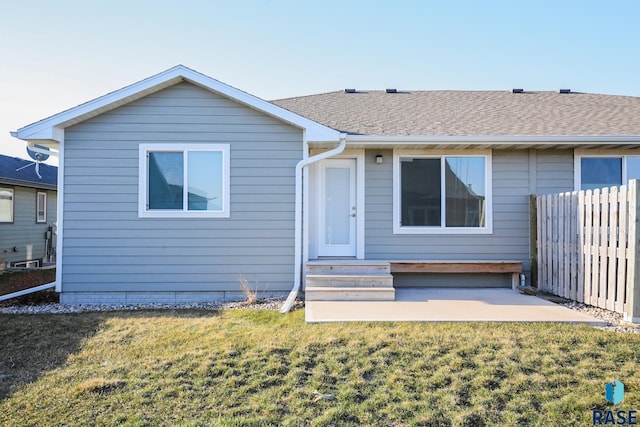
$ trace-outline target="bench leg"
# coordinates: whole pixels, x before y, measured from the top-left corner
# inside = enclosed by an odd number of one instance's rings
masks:
[[[512,273],[512,288],[513,290],[517,290],[519,287],[519,279],[520,273]]]

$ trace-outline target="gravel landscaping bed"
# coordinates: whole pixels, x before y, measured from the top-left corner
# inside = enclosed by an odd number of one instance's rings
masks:
[[[56,302],[32,303],[25,303],[6,301],[0,306],[0,313],[7,314],[59,314],[93,312],[110,311],[128,311],[174,309],[201,310],[253,309],[279,310],[284,302],[284,299],[260,299],[250,304],[245,301],[218,303],[179,304],[131,304],[127,305],[119,304],[97,305],[62,305]],[[624,321],[622,315],[617,313],[580,303],[572,302],[564,302],[564,306],[590,316],[606,321],[608,325],[597,328],[612,331],[626,333],[640,333],[640,325],[634,325]],[[304,301],[296,301],[292,309],[299,309],[304,308]]]
[[[603,320],[607,322],[607,326],[599,327],[601,329],[629,333],[640,333],[640,325],[634,325],[624,321],[622,315],[614,312],[591,306],[582,303],[572,302],[563,303],[564,306],[590,316]]]
[[[75,305],[64,305],[57,303],[29,304],[23,304],[7,305],[0,308],[0,313],[7,314],[62,314],[92,312],[115,311],[161,310],[164,309],[209,310],[241,309],[260,309],[279,310],[284,302],[284,299],[279,298],[277,299],[260,299],[255,302],[250,304],[244,301],[217,303],[177,304],[159,304],[155,303],[143,304],[123,304],[85,305],[81,304]],[[304,301],[296,301],[292,309],[304,308]]]

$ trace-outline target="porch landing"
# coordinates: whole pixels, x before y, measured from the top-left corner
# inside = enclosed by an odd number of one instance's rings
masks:
[[[417,321],[440,322],[473,322],[477,321],[488,322],[560,322],[604,326],[606,322],[534,296],[527,296],[511,289],[501,288],[467,289],[437,288],[426,289],[396,289],[396,301],[305,301],[305,316],[307,322],[376,321]]]

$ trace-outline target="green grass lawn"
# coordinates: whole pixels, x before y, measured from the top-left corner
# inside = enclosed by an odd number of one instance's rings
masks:
[[[0,425],[116,425],[145,426],[344,425],[591,425],[591,409],[610,409],[604,398],[604,384],[616,378],[626,384],[626,399],[614,409],[640,409],[640,335],[614,333],[581,326],[543,324],[389,323],[305,324],[302,310],[285,315],[265,310],[232,310],[216,312],[184,311],[117,312],[70,315],[0,315]],[[317,399],[315,392],[333,395],[334,399]]]

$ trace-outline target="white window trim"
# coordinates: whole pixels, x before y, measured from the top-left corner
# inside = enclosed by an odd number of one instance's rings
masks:
[[[574,188],[577,192],[581,190],[581,158],[622,158],[622,185],[626,185],[628,183],[627,172],[627,158],[640,158],[640,150],[627,151],[623,152],[608,150],[575,150],[574,155]]]
[[[393,155],[393,234],[418,235],[426,234],[455,235],[493,234],[493,221],[492,212],[493,208],[492,195],[492,154],[491,150],[427,150],[405,149],[395,149]],[[400,159],[408,157],[417,158],[427,158],[442,157],[445,156],[468,157],[485,157],[486,220],[485,227],[452,227],[438,226],[440,227],[400,226],[400,220],[401,216]]]
[[[230,218],[230,144],[205,144],[173,143],[150,143],[139,145],[139,163],[138,218]],[[194,151],[218,151],[222,152],[222,193],[223,203],[222,210],[218,211],[199,211],[177,210],[151,210],[147,209],[148,189],[148,165],[147,154],[154,151],[173,151],[177,152]]]
[[[37,192],[36,195],[36,223],[46,223],[47,221],[47,193],[45,192]],[[40,195],[43,195],[43,205],[44,205],[42,210],[45,216],[41,219],[39,216],[40,209]]]
[[[10,224],[15,222],[15,192],[13,188],[0,187],[0,190],[7,191],[11,193],[11,219],[10,221],[6,221],[0,220],[0,223],[9,224]]]
[[[40,261],[38,260],[29,260],[31,261],[26,261],[14,262],[11,267],[22,268],[39,268],[40,266]]]

